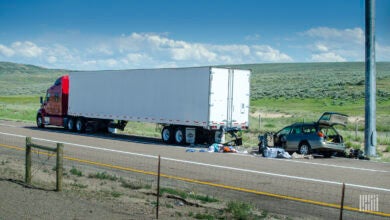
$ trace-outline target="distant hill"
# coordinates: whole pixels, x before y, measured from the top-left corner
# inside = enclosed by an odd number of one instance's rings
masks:
[[[363,62],[346,62],[344,63],[296,63],[274,64],[259,64],[229,65],[233,67],[247,69],[252,69],[251,86],[251,99],[272,98],[325,98],[355,100],[364,98],[365,78],[365,67]],[[43,95],[48,87],[53,83],[56,78],[69,72],[68,70],[48,69],[31,65],[20,64],[5,62],[0,62],[0,96],[17,95]],[[379,62],[377,65],[377,87],[378,91],[377,95],[379,100],[390,100],[390,62]]]
[[[44,95],[46,90],[54,81],[58,77],[68,72],[67,70],[48,69],[32,65],[19,64],[7,62],[0,62],[0,96],[17,95]]]
[[[63,72],[61,73],[67,72],[67,70],[55,69],[49,69],[32,65],[24,64],[20,64],[8,62],[0,62],[0,75],[15,74],[31,74],[29,75],[38,74],[50,74],[58,72]]]
[[[251,99],[270,98],[325,98],[355,100],[364,98],[365,84],[365,64],[362,62],[347,62],[341,63],[300,63],[268,64],[236,65],[235,67],[252,69],[251,88]],[[390,62],[378,62],[376,67],[377,73],[377,95],[379,100],[390,100]]]

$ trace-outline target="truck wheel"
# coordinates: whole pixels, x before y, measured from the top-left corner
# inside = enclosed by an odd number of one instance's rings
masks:
[[[298,151],[298,153],[303,155],[307,155],[311,153],[311,149],[310,145],[306,142],[302,142],[299,146]]]
[[[75,129],[75,119],[73,118],[69,118],[67,122],[67,128],[66,126],[67,130],[72,131],[76,130]]]
[[[169,144],[173,142],[173,132],[171,127],[169,126],[165,126],[162,131],[161,133],[162,139],[164,143]]]
[[[84,133],[85,131],[85,122],[83,118],[77,118],[76,123],[76,131],[80,133]]]
[[[175,143],[180,145],[184,145],[186,141],[185,140],[185,132],[183,128],[181,127],[177,127],[175,130],[175,131],[174,135]]]
[[[41,114],[38,114],[36,118],[36,123],[38,128],[44,128],[45,126],[43,122],[43,118]]]

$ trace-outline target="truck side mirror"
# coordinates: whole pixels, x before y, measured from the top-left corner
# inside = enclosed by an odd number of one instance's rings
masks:
[[[40,104],[43,104],[43,98],[44,97],[40,96]]]

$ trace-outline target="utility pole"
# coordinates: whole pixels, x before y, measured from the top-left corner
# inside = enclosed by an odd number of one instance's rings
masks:
[[[375,51],[375,0],[365,0],[365,131],[364,135],[365,139],[365,146],[364,150],[366,156],[376,156],[377,135],[376,132],[376,74]]]

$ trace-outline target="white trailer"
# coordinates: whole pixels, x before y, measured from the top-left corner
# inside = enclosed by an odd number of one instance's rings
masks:
[[[250,70],[214,67],[196,67],[191,68],[144,69],[132,70],[98,71],[72,72],[69,75],[69,100],[67,121],[82,118],[81,123],[85,123],[84,128],[89,123],[110,120],[109,126],[123,129],[128,121],[149,122],[163,125],[162,134],[162,140],[166,143],[174,143],[178,144],[191,143],[216,142],[224,132],[233,132],[248,128],[249,124],[248,114],[249,110],[250,84]]]

